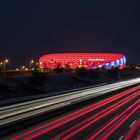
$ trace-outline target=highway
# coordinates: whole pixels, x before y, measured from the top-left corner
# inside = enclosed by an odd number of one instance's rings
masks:
[[[76,91],[64,94],[51,97],[49,97],[32,101],[28,101],[23,103],[18,103],[16,104],[3,107],[0,108],[0,127],[2,127],[11,123],[12,123],[25,119],[44,113],[49,112],[53,110],[71,105],[76,103],[80,103],[82,101],[106,94],[107,94],[113,91],[120,89],[136,84],[140,83],[140,78],[137,78],[133,79],[125,81],[121,81],[119,82],[106,85],[98,86],[100,87],[95,87],[87,89],[79,90],[81,91]]]
[[[140,128],[139,130],[140,124],[140,118],[139,120],[140,114],[140,85],[135,86],[128,89],[103,99],[96,102],[90,103],[90,104],[69,112],[58,116],[49,120],[47,120],[47,115],[46,117],[46,121],[37,125],[33,126],[33,127],[22,130],[21,131],[19,130],[17,135],[16,133],[6,138],[12,140],[60,140],[107,140],[129,140],[134,139],[139,140],[140,136]]]

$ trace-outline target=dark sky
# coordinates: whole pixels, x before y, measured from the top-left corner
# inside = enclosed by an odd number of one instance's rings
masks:
[[[9,58],[14,66],[19,65],[26,64],[32,58],[37,60],[42,55],[47,53],[64,52],[115,52],[124,53],[127,58],[129,63],[139,63],[140,59],[140,2],[137,0],[26,0],[16,0],[18,1],[10,0],[2,0],[0,3],[0,58]]]

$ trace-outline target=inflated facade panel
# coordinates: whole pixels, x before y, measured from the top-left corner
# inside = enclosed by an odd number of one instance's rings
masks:
[[[49,68],[53,69],[57,67],[59,65],[61,65],[61,67],[69,67],[73,69],[77,68],[78,67],[85,67],[87,69],[103,68],[103,67],[107,69],[111,69],[113,67],[118,67],[119,69],[123,69],[125,67],[126,63],[126,59],[124,55],[123,54],[113,53],[60,53],[56,54],[49,54],[45,55],[40,58],[39,63],[40,68]]]

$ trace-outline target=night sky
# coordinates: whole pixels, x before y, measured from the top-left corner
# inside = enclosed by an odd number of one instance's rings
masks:
[[[38,60],[40,56],[47,53],[66,52],[113,52],[124,53],[128,59],[128,63],[140,64],[140,2],[135,0],[26,0],[23,1],[19,0],[15,1],[11,0],[4,0],[0,2],[0,58],[10,58],[11,63],[14,67],[20,65],[27,65],[29,60],[32,59]]]

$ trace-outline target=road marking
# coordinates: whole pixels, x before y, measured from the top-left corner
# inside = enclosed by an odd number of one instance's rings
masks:
[[[136,121],[135,119],[129,127],[131,128],[136,122]]]
[[[124,136],[123,135],[117,140],[122,140]]]

